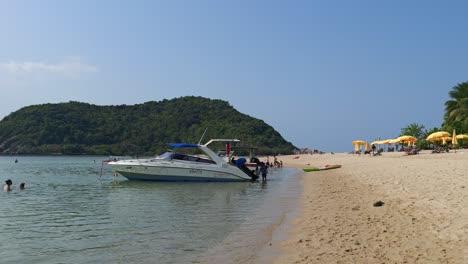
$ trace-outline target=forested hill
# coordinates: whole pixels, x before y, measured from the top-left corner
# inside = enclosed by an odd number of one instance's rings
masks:
[[[25,107],[5,117],[0,123],[0,154],[80,154],[103,155],[151,155],[163,153],[167,148],[166,143],[174,142],[197,143],[205,130],[208,129],[202,144],[212,138],[237,138],[241,140],[241,144],[259,148],[256,154],[290,154],[295,147],[270,126],[261,120],[249,116],[239,112],[226,102],[221,100],[213,100],[201,97],[183,97],[174,99],[135,105],[101,106],[77,102],[36,105]]]

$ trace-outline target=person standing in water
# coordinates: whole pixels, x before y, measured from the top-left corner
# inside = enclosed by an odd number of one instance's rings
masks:
[[[3,191],[11,191],[11,189],[12,181],[9,179],[5,181],[5,184],[3,189],[5,190]]]
[[[260,165],[260,173],[262,176],[262,181],[266,182],[266,178],[268,170],[268,168],[264,162],[263,161]]]

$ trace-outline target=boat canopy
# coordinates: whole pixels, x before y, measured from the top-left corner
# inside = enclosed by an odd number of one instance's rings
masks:
[[[198,144],[182,143],[168,143],[169,146],[174,148],[189,147],[196,148],[200,146]]]

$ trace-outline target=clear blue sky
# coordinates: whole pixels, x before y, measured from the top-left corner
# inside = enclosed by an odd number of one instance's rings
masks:
[[[371,140],[398,137],[401,128],[415,122],[430,128],[441,125],[448,92],[457,84],[468,80],[468,1],[166,1],[46,1],[0,1],[0,118],[31,104],[79,101],[102,105],[133,104],[191,95],[226,100],[241,112],[263,120],[279,131],[284,138],[299,147],[317,148],[326,151],[352,151],[351,140]]]

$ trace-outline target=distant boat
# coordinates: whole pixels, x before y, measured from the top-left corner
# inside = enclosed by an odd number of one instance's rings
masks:
[[[206,155],[195,155],[183,154],[176,151],[167,152],[155,158],[143,159],[133,159],[112,161],[108,163],[115,171],[130,180],[165,181],[253,181],[259,178],[253,173],[251,169],[247,168],[244,163],[230,164],[230,156],[222,157],[211,150],[208,145],[214,142],[239,142],[239,139],[213,139],[203,145],[184,143],[172,143],[167,144],[176,150],[183,148],[194,148],[201,151]]]

